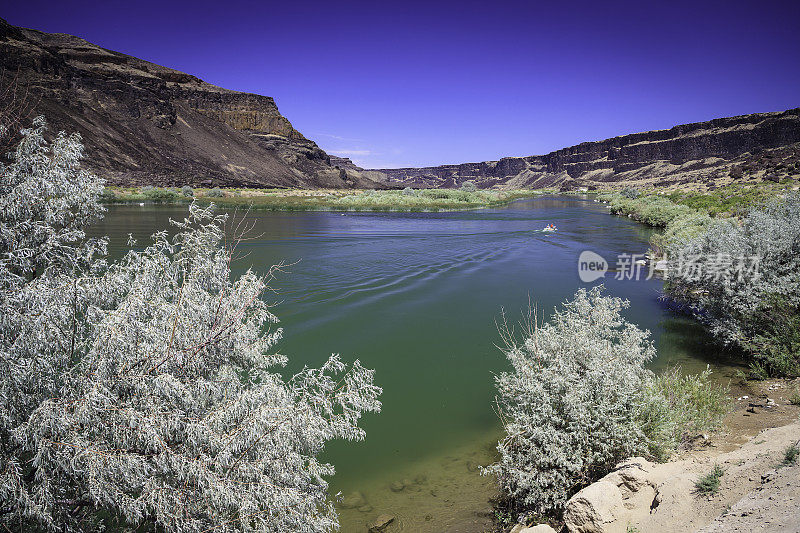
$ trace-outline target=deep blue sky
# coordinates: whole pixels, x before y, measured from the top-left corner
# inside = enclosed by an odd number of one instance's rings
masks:
[[[363,167],[416,166],[484,160],[544,153],[580,142],[737,114],[781,110],[800,106],[800,1],[668,1],[451,2],[347,2],[281,1],[105,2],[13,0],[0,6],[0,15],[14,25],[77,35],[102,46],[187,72],[222,87],[274,96],[281,112],[302,132],[330,152],[349,156]]]

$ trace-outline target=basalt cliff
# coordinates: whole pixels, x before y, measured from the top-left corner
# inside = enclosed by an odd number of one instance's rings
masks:
[[[553,187],[565,190],[584,188],[591,189],[625,185],[707,189],[737,181],[777,180],[800,174],[800,107],[781,112],[751,114],[677,126],[670,129],[631,134],[595,142],[587,142],[539,156],[509,157],[494,161],[415,168],[381,169],[391,184],[416,187],[456,187],[468,180],[483,188],[538,188]]]
[[[676,126],[671,129],[632,134],[594,142],[587,142],[539,156],[509,157],[494,161],[415,168],[364,170],[347,159],[331,156],[296,130],[270,97],[220,88],[182,72],[100,47],[77,37],[14,27],[0,18],[0,121],[18,128],[39,113],[47,118],[54,131],[79,132],[85,142],[85,165],[112,184],[121,185],[336,188],[457,187],[468,180],[483,188],[532,188],[589,189],[630,185],[710,189],[733,181],[773,179],[800,174],[800,108],[780,112],[752,114]]]
[[[369,173],[351,166],[345,168],[331,163],[330,157],[312,141],[306,138],[282,115],[271,97],[228,90],[205,82],[194,76],[100,47],[77,37],[15,27],[0,18],[0,91],[5,103],[0,109],[23,116],[17,125],[24,125],[35,115],[44,114],[53,131],[79,132],[85,142],[85,165],[112,184],[131,186],[147,184],[169,186],[188,184],[202,186],[336,188],[359,187],[383,187]]]

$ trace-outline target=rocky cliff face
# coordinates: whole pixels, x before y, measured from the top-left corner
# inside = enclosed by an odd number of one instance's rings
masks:
[[[227,90],[207,83],[191,75],[99,47],[82,39],[64,34],[51,34],[11,26],[0,18],[0,94],[23,103],[15,109],[29,116],[44,114],[54,130],[80,132],[86,144],[86,165],[115,185],[179,185],[276,187],[380,187],[358,170],[333,167],[326,153],[296,130],[270,97]]]
[[[568,189],[582,187],[593,188],[614,185],[635,185],[713,187],[735,180],[750,179],[754,180],[775,178],[784,175],[800,174],[800,125],[800,108],[782,112],[753,114],[677,126],[670,129],[632,134],[595,142],[583,143],[544,155],[501,159],[497,161],[419,168],[381,169],[391,182],[401,185],[432,187],[454,187],[467,180],[475,181],[480,187],[532,188],[557,187]]]

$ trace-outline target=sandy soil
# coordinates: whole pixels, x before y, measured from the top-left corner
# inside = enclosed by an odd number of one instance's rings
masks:
[[[800,531],[800,518],[787,530],[776,525],[785,521],[783,515],[800,517],[797,511],[800,492],[800,466],[776,469],[787,443],[800,440],[800,407],[789,404],[793,391],[800,390],[800,380],[755,382],[731,385],[735,406],[721,431],[706,438],[698,436],[691,448],[660,468],[667,468],[679,483],[674,492],[686,495],[672,511],[665,505],[657,519],[636,524],[640,532],[682,533],[709,526],[708,532],[739,531]],[[340,515],[343,533],[365,533],[378,517],[388,514],[395,518],[383,531],[390,533],[409,531],[424,533],[485,533],[493,530],[490,499],[497,494],[493,479],[478,475],[477,466],[491,462],[494,441],[481,443],[465,443],[465,447],[446,456],[432,458],[411,471],[396,474],[404,489],[392,490],[391,483],[367,484],[362,490],[366,505],[356,508],[341,508]],[[693,494],[693,482],[718,462],[726,470],[719,493],[709,497]]]
[[[759,382],[734,388],[735,410],[728,416],[723,430],[711,436],[698,436],[692,449],[663,464],[653,464],[641,459],[630,460],[626,466],[604,478],[595,486],[609,489],[588,490],[576,510],[595,508],[601,525],[592,525],[586,532],[622,533],[626,531],[676,533],[699,531],[718,533],[732,531],[759,531],[800,532],[800,461],[792,465],[783,464],[786,448],[800,444],[800,408],[788,400],[800,385],[800,380]],[[706,495],[698,493],[694,484],[711,470],[718,464],[724,471],[718,492]],[[603,496],[618,487],[622,495],[621,505],[615,504],[614,499]],[[586,527],[581,519],[571,523],[576,527]]]

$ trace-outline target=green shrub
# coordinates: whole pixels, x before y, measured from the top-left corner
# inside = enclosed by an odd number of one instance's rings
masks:
[[[714,465],[711,471],[707,474],[701,477],[695,484],[695,489],[698,494],[708,495],[715,494],[719,489],[721,483],[721,479],[724,474],[724,470],[718,465]]]
[[[692,208],[674,203],[670,199],[655,195],[632,198],[619,194],[603,195],[602,199],[609,202],[611,213],[627,216],[629,215],[636,220],[649,225],[659,227],[664,227],[677,218],[689,216],[694,212]]]
[[[193,197],[194,195],[194,191],[192,187],[188,185],[184,185],[181,189],[181,194],[185,197]]]
[[[460,188],[463,191],[473,193],[471,192],[475,192],[478,190],[476,184],[472,181],[467,181],[463,182]]]
[[[793,466],[797,464],[798,460],[798,456],[800,456],[800,448],[795,444],[794,444],[787,447],[784,451],[784,456],[782,462],[782,466]]]
[[[789,401],[792,405],[795,405],[800,406],[800,391],[796,391],[790,396]]]
[[[116,200],[116,195],[112,188],[104,188],[99,197],[102,202],[111,202]]]
[[[621,195],[626,198],[633,199],[639,198],[641,196],[641,192],[637,189],[630,187],[624,187],[620,192]]]
[[[402,194],[406,196],[417,196],[417,191],[410,187],[407,187],[403,189]]]
[[[148,189],[143,191],[145,198],[151,201],[156,202],[168,202],[177,200],[180,197],[178,193],[172,190],[168,189],[163,189],[151,187]]]
[[[725,415],[730,411],[729,387],[713,384],[710,379],[711,371],[708,366],[704,372],[693,375],[684,375],[679,367],[671,367],[657,376],[649,382],[646,389],[643,416],[645,421],[644,432],[648,435],[649,455],[659,460],[667,460],[675,450],[684,446],[690,438],[702,433],[713,431],[721,427]]]
[[[212,197],[224,197],[224,193],[223,192],[220,188],[216,187],[207,192],[205,196]]]
[[[663,233],[653,235],[650,240],[651,248],[655,255],[662,256],[677,250],[693,239],[704,235],[713,224],[730,223],[729,221],[722,221],[713,219],[707,214],[700,212],[694,212],[685,216],[681,216],[674,219],[668,223]]]

